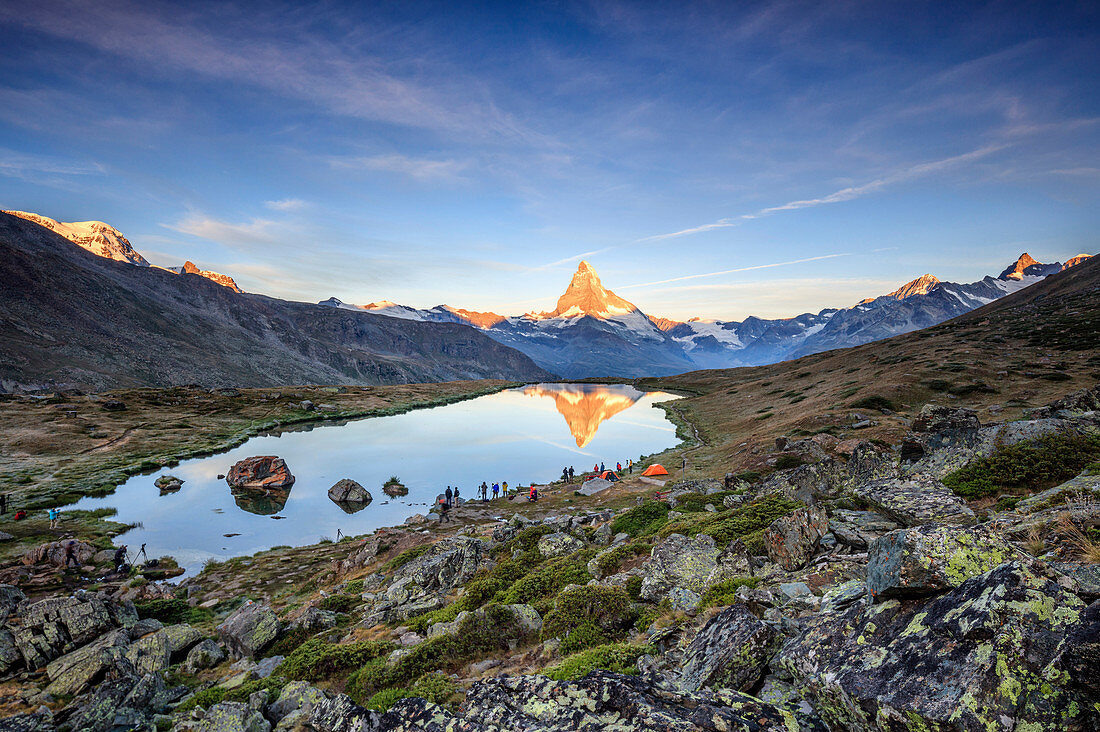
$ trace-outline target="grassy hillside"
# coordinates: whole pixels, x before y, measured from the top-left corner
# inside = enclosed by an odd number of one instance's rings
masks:
[[[688,475],[718,476],[725,473],[768,468],[765,462],[778,436],[801,437],[826,432],[840,438],[882,439],[894,443],[907,431],[907,421],[927,402],[975,408],[984,422],[1017,419],[1029,408],[1042,405],[1072,390],[1095,384],[1100,378],[1100,258],[1096,258],[939,326],[865,345],[808,356],[797,360],[760,367],[698,371],[676,376],[636,381],[640,387],[673,390],[695,395],[676,403],[675,408],[694,424],[703,443],[683,451],[689,462]],[[869,420],[876,424],[860,428],[853,427]]]

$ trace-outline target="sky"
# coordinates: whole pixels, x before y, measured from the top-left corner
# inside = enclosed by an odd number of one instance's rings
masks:
[[[0,5],[0,208],[32,211],[63,221],[102,220],[116,227],[155,265],[195,264],[229,274],[247,291],[310,302],[333,296],[357,304],[386,299],[417,307],[441,304],[507,314],[551,310],[581,258],[590,261],[608,287],[656,317],[779,317],[850,305],[924,274],[966,283],[999,272],[1025,250],[1043,262],[1100,251],[1100,7],[1094,2],[740,2],[690,3],[547,2],[243,3],[5,0]]]

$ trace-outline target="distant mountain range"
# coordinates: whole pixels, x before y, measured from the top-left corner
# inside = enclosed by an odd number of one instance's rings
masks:
[[[695,319],[680,321],[651,316],[604,287],[592,266],[582,261],[554,311],[507,317],[493,313],[468,311],[444,305],[420,310],[386,301],[356,307],[331,298],[319,304],[336,308],[361,310],[407,320],[468,323],[500,342],[529,355],[535,363],[568,379],[607,376],[635,377],[672,374],[698,369],[768,364],[827,350],[857,345],[938,324],[993,301],[1088,259],[1090,255],[1081,254],[1064,263],[1042,264],[1025,252],[999,275],[968,284],[943,282],[928,273],[885,295],[866,299],[850,308],[828,309],[784,319],[746,318],[743,322]]]
[[[149,265],[118,232],[104,224],[56,224],[63,232],[29,217],[0,213],[0,389],[75,387],[94,390],[127,386],[164,386],[197,383],[207,386],[284,386],[298,384],[380,384],[491,378],[525,381],[543,380],[553,376],[524,355],[463,324],[411,322],[362,312],[354,313],[240,292],[185,264],[181,274]]]

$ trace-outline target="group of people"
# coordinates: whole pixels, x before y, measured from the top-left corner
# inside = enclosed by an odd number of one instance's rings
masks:
[[[601,461],[600,463],[594,465],[592,473],[601,474],[607,470],[605,463]],[[622,462],[616,462],[614,470],[617,474],[621,474],[624,468]],[[634,463],[632,459],[628,459],[627,464],[627,472],[632,475]],[[570,479],[572,476],[572,470],[570,467]]]

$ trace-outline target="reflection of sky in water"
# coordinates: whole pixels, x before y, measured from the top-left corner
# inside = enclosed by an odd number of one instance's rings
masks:
[[[133,552],[144,542],[150,557],[173,555],[191,574],[207,559],[246,555],[278,545],[301,545],[336,536],[337,528],[347,535],[364,534],[378,527],[397,525],[414,513],[426,513],[433,499],[449,485],[459,485],[464,497],[472,498],[480,482],[530,483],[555,480],[567,464],[582,472],[601,460],[609,465],[676,445],[675,434],[661,411],[650,406],[671,396],[659,393],[641,394],[629,386],[543,385],[538,397],[555,397],[554,392],[568,391],[569,398],[533,398],[521,388],[443,407],[334,425],[330,424],[254,438],[227,453],[189,461],[154,474],[133,477],[106,498],[85,498],[73,508],[116,507],[118,521],[143,525],[120,538]],[[244,457],[269,454],[283,457],[297,479],[278,520],[239,509],[226,482],[216,478]],[[370,491],[375,501],[358,513],[348,515],[327,497],[328,488],[345,476],[359,482]],[[170,472],[186,481],[180,491],[162,496],[153,484],[156,477]],[[391,475],[398,475],[409,489],[409,496],[391,498],[382,493],[381,484]],[[575,404],[588,417],[582,422],[562,411],[564,403]],[[625,410],[607,410],[603,404],[621,405],[624,395],[635,401]],[[608,416],[593,427],[591,415]],[[575,444],[588,439],[584,449]]]

